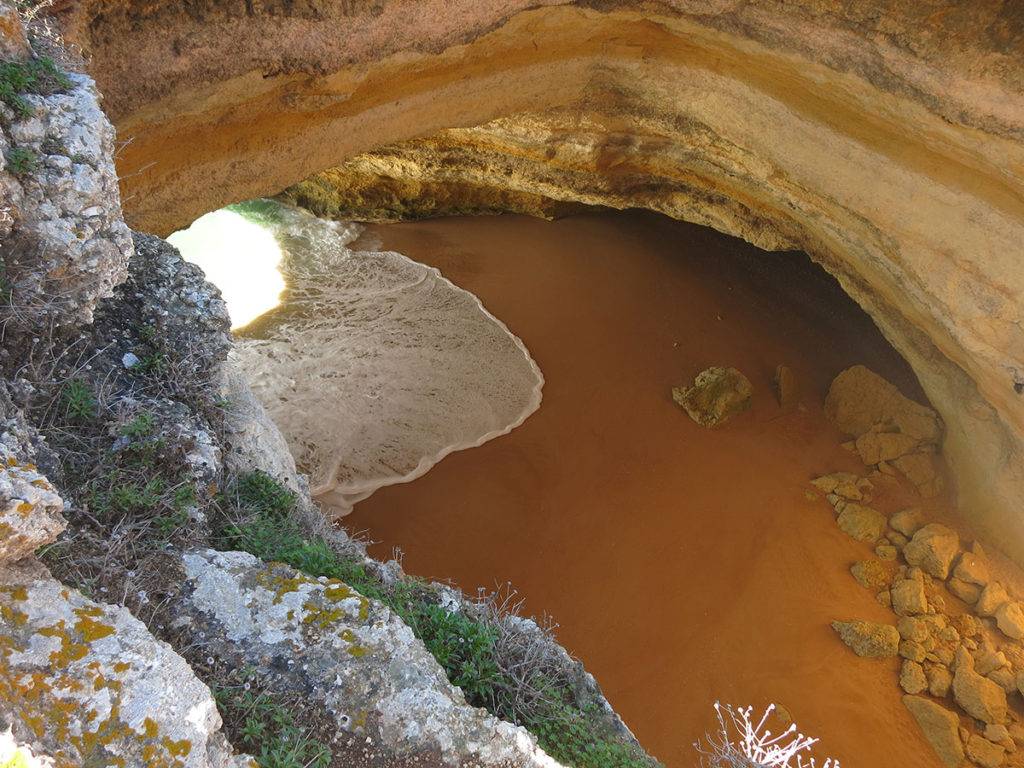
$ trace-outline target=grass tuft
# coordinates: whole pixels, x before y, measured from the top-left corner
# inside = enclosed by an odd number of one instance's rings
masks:
[[[16,147],[9,150],[6,154],[6,167],[9,172],[16,176],[21,177],[28,175],[36,171],[39,165],[39,158],[33,150],[23,147]]]
[[[224,683],[213,685],[212,691],[224,722],[237,733],[236,744],[254,755],[261,768],[326,768],[330,763],[331,753],[328,747],[312,738],[297,724],[288,707],[268,694],[254,689],[249,681],[229,680]]]
[[[48,95],[66,91],[73,84],[66,74],[61,71],[50,58],[40,57],[23,62],[11,61],[0,62],[0,100],[14,110],[19,117],[25,118],[33,116],[33,107],[23,96],[30,94]]]

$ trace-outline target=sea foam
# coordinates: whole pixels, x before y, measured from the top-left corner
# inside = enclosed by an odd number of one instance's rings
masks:
[[[261,201],[245,215],[273,232],[283,254],[278,267],[285,283],[281,305],[237,333],[234,360],[248,377],[255,392],[284,435],[300,469],[309,475],[313,495],[338,516],[382,486],[414,480],[451,452],[480,445],[517,427],[540,406],[543,375],[523,343],[472,294],[446,280],[439,271],[394,252],[353,251],[349,246],[362,231],[358,225],[325,221],[301,210],[270,201]],[[244,256],[234,267],[245,273]]]

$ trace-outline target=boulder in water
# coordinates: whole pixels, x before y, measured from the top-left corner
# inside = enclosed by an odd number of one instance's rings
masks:
[[[711,367],[698,374],[692,386],[688,388],[677,387],[672,390],[673,398],[687,413],[696,422],[704,427],[715,428],[734,416],[748,409],[751,404],[752,386],[747,377],[734,368]]]
[[[926,739],[935,751],[944,765],[950,768],[956,768],[964,762],[964,748],[959,736],[959,727],[960,721],[956,714],[923,696],[907,695],[903,697],[903,703],[916,720]]]
[[[839,635],[843,642],[851,648],[858,656],[873,658],[889,658],[897,655],[900,639],[900,634],[895,626],[856,620],[847,622],[833,621],[831,626]]]

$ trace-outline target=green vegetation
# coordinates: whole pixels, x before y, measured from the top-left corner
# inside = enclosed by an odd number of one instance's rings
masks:
[[[66,382],[61,391],[60,400],[65,414],[69,421],[80,424],[93,421],[97,415],[97,403],[92,389],[84,380],[76,378]]]
[[[154,423],[153,415],[145,412],[142,412],[120,430],[123,436],[138,438],[144,437],[152,431]]]
[[[637,748],[618,739],[596,708],[580,709],[567,685],[557,683],[540,671],[525,678],[535,694],[525,709],[513,694],[523,689],[522,669],[514,671],[515,661],[502,658],[501,635],[505,631],[500,622],[449,611],[437,603],[437,594],[429,585],[409,577],[394,585],[385,585],[357,559],[338,554],[324,538],[306,535],[294,517],[295,495],[261,471],[242,475],[229,487],[223,502],[236,521],[222,527],[219,546],[246,551],[264,560],[284,562],[309,575],[338,578],[367,597],[381,601],[400,616],[444,668],[450,681],[461,688],[472,705],[486,707],[492,714],[528,727],[551,757],[578,768],[651,768],[652,762]]]
[[[12,108],[19,117],[30,117],[33,113],[32,105],[23,97],[29,94],[48,95],[65,91],[71,87],[71,80],[48,58],[42,57],[23,62],[0,62],[0,100]]]
[[[33,173],[38,167],[39,159],[33,150],[22,147],[16,147],[9,150],[6,155],[6,162],[7,170],[16,176],[24,176]]]
[[[330,763],[331,754],[328,747],[309,737],[296,723],[288,708],[265,693],[254,691],[248,682],[230,681],[226,684],[212,686],[212,690],[223,719],[238,735],[236,744],[255,756],[261,768],[326,768]]]

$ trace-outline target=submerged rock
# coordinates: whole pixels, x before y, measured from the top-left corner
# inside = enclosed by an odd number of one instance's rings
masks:
[[[878,559],[870,559],[854,563],[850,569],[851,573],[856,581],[862,586],[875,592],[888,586],[891,580],[891,569]]]
[[[926,613],[928,606],[922,581],[915,579],[902,579],[895,582],[891,590],[892,609],[898,615],[905,616]]]
[[[847,622],[839,621],[833,621],[831,626],[839,635],[843,642],[851,648],[859,657],[884,658],[897,656],[900,640],[900,634],[896,627],[890,625],[856,620]]]
[[[954,571],[954,576],[963,581],[983,587],[990,581],[990,574],[987,561],[983,553],[971,551],[963,553]]]
[[[959,768],[964,761],[965,753],[959,734],[959,716],[925,697],[906,694],[903,698],[904,705],[916,720],[923,734],[942,762],[948,768]]]
[[[897,532],[907,537],[911,537],[923,524],[922,516],[919,510],[915,508],[898,511],[889,518],[889,525]]]
[[[928,683],[923,667],[920,663],[908,660],[905,660],[901,667],[900,680],[899,680],[901,688],[908,694],[917,694],[927,689]]]
[[[704,427],[715,428],[750,407],[752,396],[752,386],[749,380],[735,368],[711,367],[697,375],[693,385],[687,388],[673,388],[672,393],[673,399],[681,406],[694,421]]]
[[[986,617],[994,616],[1000,607],[1010,599],[1008,594],[1003,586],[998,582],[994,581],[990,581],[983,589],[975,606],[975,610],[979,616]]]
[[[780,364],[776,369],[773,379],[773,384],[777,400],[781,408],[790,408],[796,403],[797,397],[797,388],[796,379],[792,369],[785,365]]]

